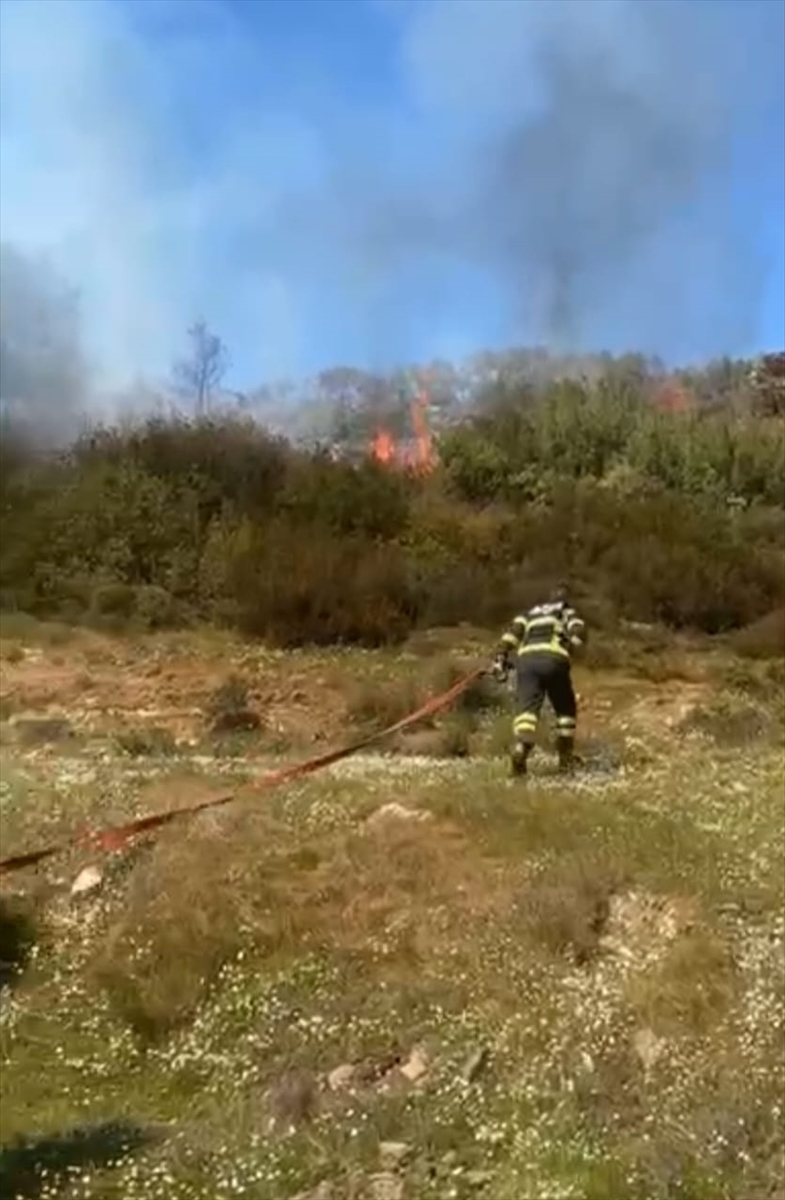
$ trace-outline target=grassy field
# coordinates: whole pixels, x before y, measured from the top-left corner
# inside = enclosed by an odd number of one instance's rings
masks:
[[[508,697],[482,684],[445,718],[300,783],[263,793],[253,784],[271,765],[308,756],[395,720],[489,652],[489,637],[471,629],[417,635],[399,652],[276,653],[211,632],[115,639],[14,618],[0,628],[2,661],[0,836],[3,856],[91,827],[235,788],[237,802],[180,824],[107,860],[72,852],[3,881],[0,1024],[0,1192],[3,1196],[166,1200],[483,1200],[773,1200],[785,1193],[785,846],[782,661],[740,659],[728,644],[669,639],[657,629],[627,629],[623,646],[598,640],[576,673],[585,769],[568,782],[554,774],[547,727],[527,784],[507,779]],[[72,896],[71,885],[86,864],[102,868],[100,886]]]

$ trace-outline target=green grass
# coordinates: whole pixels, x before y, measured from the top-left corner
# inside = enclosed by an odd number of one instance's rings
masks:
[[[173,797],[175,787],[241,789],[238,803],[177,828],[114,864],[100,893],[71,902],[66,886],[85,859],[56,860],[35,889],[29,876],[13,883],[36,896],[39,943],[19,980],[4,991],[0,1011],[0,1177],[4,1195],[127,1200],[288,1199],[328,1182],[335,1200],[376,1200],[386,1170],[388,1193],[406,1199],[767,1200],[783,1191],[783,945],[785,907],[782,750],[769,725],[749,724],[739,745],[723,745],[713,724],[644,731],[645,755],[630,733],[616,693],[611,719],[592,735],[614,740],[619,768],[560,781],[542,753],[527,785],[512,784],[498,750],[504,719],[482,701],[467,707],[473,753],[467,758],[360,757],[320,776],[262,795],[241,787],[252,769],[242,758],[215,764],[120,757],[94,762],[6,753],[1,813],[4,853],[90,820],[118,820],[147,806],[142,788]],[[360,672],[382,687],[409,689],[409,662],[364,655]],[[368,819],[392,803],[417,808],[426,819]],[[383,1166],[383,1142],[403,1142],[408,1151],[396,1169]],[[753,702],[767,712],[772,696],[726,693],[723,708]],[[400,1071],[418,1047],[427,1067],[415,1083]],[[30,1166],[46,1149],[53,1173],[43,1187]],[[340,1066],[352,1067],[350,1085],[332,1090],[328,1078]],[[363,721],[398,701],[365,697]],[[90,1146],[66,1136],[86,1124],[96,1131]],[[324,672],[345,670],[340,657],[324,657]],[[488,1059],[469,1077],[482,1049]]]

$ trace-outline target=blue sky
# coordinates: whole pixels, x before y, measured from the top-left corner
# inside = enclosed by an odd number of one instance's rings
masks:
[[[70,0],[0,0],[0,234],[23,250],[48,253],[81,291],[87,347],[110,382],[164,375],[194,315],[204,315],[230,346],[234,387],[343,364],[374,368],[512,344],[547,343],[570,349],[644,350],[678,362],[781,346],[785,337],[785,67],[785,3],[777,0]]]

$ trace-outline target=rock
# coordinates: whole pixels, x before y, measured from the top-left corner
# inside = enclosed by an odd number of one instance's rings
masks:
[[[330,1181],[323,1181],[314,1189],[305,1192],[301,1192],[291,1198],[291,1200],[334,1200],[336,1194]]]
[[[487,1170],[475,1169],[467,1172],[465,1176],[466,1181],[474,1188],[483,1188],[489,1185],[493,1179],[493,1173]]]
[[[404,1184],[402,1180],[390,1172],[383,1172],[369,1177],[369,1193],[371,1200],[403,1200],[404,1192]]]
[[[400,1142],[382,1142],[379,1147],[380,1161],[384,1170],[389,1171],[401,1165],[408,1156],[410,1152],[410,1148],[408,1144]]]
[[[586,1051],[582,1050],[580,1055],[581,1059],[581,1066],[584,1073],[588,1075],[593,1073],[595,1069],[595,1065],[594,1060],[590,1054]]]
[[[412,1050],[408,1060],[400,1068],[400,1072],[409,1082],[414,1083],[420,1079],[426,1074],[428,1067],[428,1060],[425,1053],[422,1049],[416,1048]]]
[[[649,1028],[645,1028],[636,1032],[633,1039],[633,1047],[645,1070],[650,1070],[660,1056],[664,1047],[664,1042]]]
[[[78,874],[71,887],[70,893],[72,897],[85,894],[93,891],[99,887],[103,881],[103,875],[99,868],[91,865],[84,868]]]
[[[347,1089],[352,1084],[355,1074],[355,1070],[352,1064],[343,1064],[333,1069],[328,1075],[327,1080],[328,1086],[331,1091],[336,1092]]]
[[[367,819],[367,824],[372,827],[377,826],[389,820],[424,821],[431,819],[431,814],[407,807],[396,802],[391,802],[381,806]]]
[[[359,1085],[366,1087],[379,1085],[384,1086],[390,1075],[400,1063],[403,1056],[397,1046],[393,1046],[388,1049],[368,1058],[355,1066],[355,1079]]]
[[[488,1064],[490,1057],[490,1053],[487,1047],[483,1046],[474,1050],[466,1061],[462,1073],[463,1078],[470,1083],[474,1082],[482,1072]]]

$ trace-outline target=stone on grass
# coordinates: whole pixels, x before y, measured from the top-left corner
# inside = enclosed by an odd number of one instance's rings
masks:
[[[93,865],[89,865],[81,870],[72,884],[70,892],[71,896],[83,895],[97,889],[101,884],[103,880],[103,875],[100,869]]]
[[[391,1172],[382,1172],[369,1178],[369,1191],[371,1200],[403,1200],[404,1192],[404,1185],[402,1180]]]
[[[409,1144],[401,1142],[388,1141],[380,1143],[379,1149],[380,1161],[383,1168],[388,1171],[392,1170],[402,1164],[408,1156],[410,1152]]]
[[[422,822],[431,819],[431,814],[423,811],[405,806],[396,802],[391,802],[383,805],[368,818],[367,824],[372,827],[377,826],[387,821],[393,820],[414,821]]]
[[[336,1092],[347,1089],[352,1084],[355,1074],[355,1070],[352,1064],[343,1064],[333,1069],[328,1075],[327,1080],[328,1086],[331,1091]]]
[[[414,1048],[411,1053],[408,1060],[400,1066],[400,1072],[409,1082],[414,1083],[421,1079],[426,1074],[428,1067],[428,1061],[427,1056],[423,1050],[419,1048]]]

